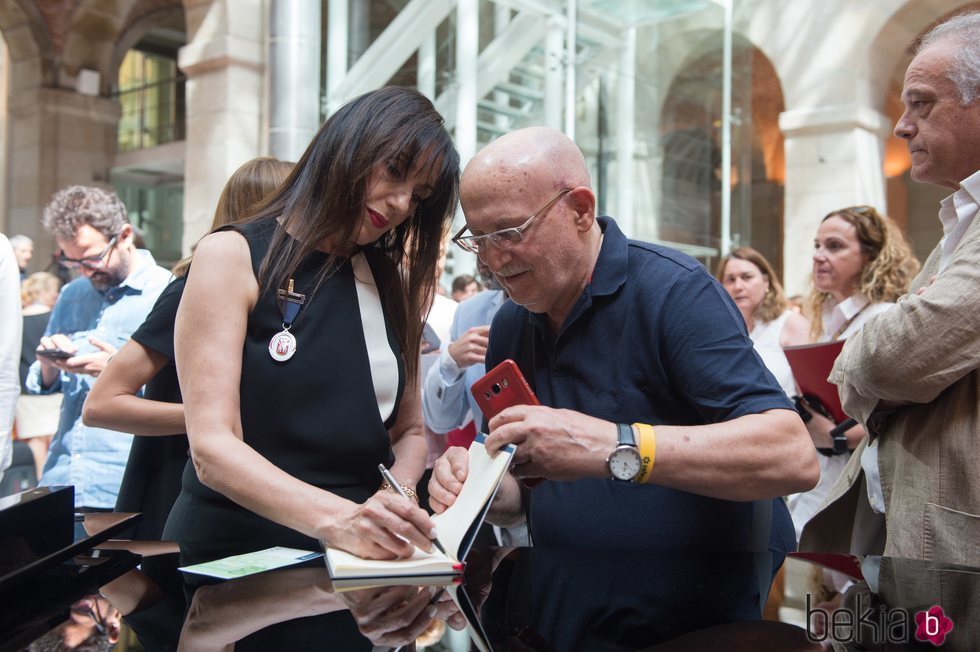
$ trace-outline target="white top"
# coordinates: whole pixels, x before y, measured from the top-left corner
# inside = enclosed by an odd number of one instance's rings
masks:
[[[792,312],[787,310],[774,320],[766,322],[757,321],[750,334],[754,347],[766,366],[776,379],[787,396],[793,396],[797,394],[796,384],[789,364],[781,344],[781,336],[783,328]]]
[[[378,288],[369,264],[361,252],[351,258],[356,291],[362,324],[378,406],[382,420],[387,420],[393,412],[398,388],[398,362],[389,342]]]
[[[838,339],[843,339],[857,332],[867,320],[891,308],[895,304],[889,303],[870,303],[864,295],[856,294],[834,305],[831,301],[825,304],[822,316],[823,332],[819,341],[828,343],[842,326],[847,325]],[[850,455],[839,455],[833,456],[817,455],[821,473],[819,481],[815,488],[807,492],[792,495],[787,499],[798,540],[804,526],[822,506],[831,489],[847,464]],[[867,474],[869,497],[872,492],[871,475]],[[880,480],[877,490],[880,496]]]
[[[12,453],[11,432],[15,415],[15,408],[20,392],[19,366],[22,341],[22,323],[20,293],[20,273],[13,250],[7,238],[0,233],[0,318],[2,322],[0,326],[0,478],[4,470],[10,466]]]
[[[857,332],[868,319],[891,308],[895,304],[885,302],[870,304],[868,299],[860,294],[855,294],[839,303],[833,303],[833,299],[824,304],[822,315],[823,332],[818,342],[829,342],[846,323],[847,327],[835,339],[845,339]]]
[[[450,330],[458,303],[455,301],[439,294],[435,294],[432,305],[425,322],[431,327],[440,340],[441,347],[445,347],[451,340]]]

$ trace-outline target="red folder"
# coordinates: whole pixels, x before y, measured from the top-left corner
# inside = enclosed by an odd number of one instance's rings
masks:
[[[865,579],[862,572],[860,559],[853,555],[845,554],[823,553],[799,552],[790,552],[787,556],[809,562],[844,574],[857,581],[862,581]]]
[[[802,396],[815,396],[831,416],[836,424],[848,418],[841,407],[837,386],[827,381],[833,366],[844,345],[844,339],[833,342],[787,347],[784,351]]]

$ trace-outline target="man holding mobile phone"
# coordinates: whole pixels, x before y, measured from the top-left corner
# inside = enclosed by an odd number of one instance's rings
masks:
[[[83,425],[81,418],[82,407],[90,389],[114,352],[144,320],[172,274],[157,265],[149,251],[136,249],[125,206],[114,193],[93,187],[71,186],[56,193],[43,213],[43,225],[58,243],[57,261],[81,275],[64,287],[52,311],[50,319],[25,383],[30,394],[47,394],[59,391],[64,395],[58,429],[53,438],[41,480],[41,485],[74,485],[77,510],[112,510],[132,443],[132,435]]]
[[[473,383],[484,375],[486,350],[489,336],[489,327],[494,315],[508,297],[483,262],[478,262],[481,277],[487,289],[461,302],[456,310],[449,333],[451,341],[441,349],[439,361],[426,372],[423,383],[422,401],[424,421],[435,432],[443,434],[474,421],[477,429],[482,426],[483,416],[479,407],[472,397],[469,390]]]
[[[665,247],[628,239],[610,217],[597,217],[587,164],[576,144],[556,130],[536,126],[503,135],[474,156],[461,177],[461,201],[468,225],[453,238],[456,244],[480,256],[511,296],[493,319],[485,364],[491,367],[510,357],[519,363],[542,405],[508,407],[489,421],[488,452],[509,444],[517,444],[512,475],[503,480],[487,520],[501,526],[529,520],[534,545],[663,550],[768,550],[774,553],[774,573],[786,552],[795,548],[794,532],[782,496],[814,487],[819,471],[812,444],[798,413],[755,353],[741,316],[725,290],[698,261]],[[437,513],[453,502],[467,473],[466,450],[455,448],[437,462],[429,489]],[[545,478],[531,489],[518,482],[517,477]]]

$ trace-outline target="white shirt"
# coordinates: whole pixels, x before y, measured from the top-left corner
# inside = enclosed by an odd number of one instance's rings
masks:
[[[941,242],[942,247],[939,268],[940,274],[947,267],[953,252],[959,243],[980,209],[980,171],[978,171],[960,183],[960,189],[942,200],[939,214],[939,218],[943,226],[944,235]]]
[[[823,332],[820,338],[820,342],[829,342],[836,334],[838,339],[845,339],[860,330],[861,326],[870,318],[891,308],[895,304],[887,303],[877,303],[869,305],[869,301],[864,295],[855,294],[831,306],[829,301],[824,304],[822,318]],[[837,336],[837,332],[846,324],[846,328]]]
[[[0,317],[2,321],[0,325],[0,478],[4,470],[10,466],[12,449],[11,432],[15,415],[15,408],[20,392],[19,366],[22,342],[22,323],[20,293],[20,273],[13,250],[7,238],[0,233]]]
[[[828,343],[845,324],[847,325],[837,339],[843,339],[859,331],[865,322],[875,316],[892,308],[894,303],[869,303],[868,298],[860,294],[855,294],[840,302],[833,305],[831,301],[825,303],[821,317],[823,329],[820,341]],[[831,489],[847,464],[850,455],[823,456],[817,455],[821,473],[817,486],[810,491],[788,496],[788,504],[798,540],[804,526],[822,506]],[[869,483],[869,496],[871,492],[870,475],[866,475]]]
[[[757,320],[750,334],[750,338],[753,342],[754,348],[786,394],[791,397],[798,393],[791,368],[781,345],[781,337],[783,328],[791,313],[790,311],[785,311],[777,318],[768,322]]]

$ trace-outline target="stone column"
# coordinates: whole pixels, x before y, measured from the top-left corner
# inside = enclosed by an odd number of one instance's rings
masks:
[[[284,160],[298,160],[320,128],[320,45],[321,17],[319,3],[306,0],[273,0],[269,40],[269,73],[271,93],[270,104],[269,150],[271,155]]]
[[[883,114],[867,106],[849,104],[817,108],[788,110],[780,115],[779,124],[785,140],[786,179],[785,188],[784,277],[787,294],[804,293],[811,268],[813,237],[823,216],[835,209],[858,204],[866,204],[885,210],[886,199],[882,161],[884,140],[891,132],[890,120]]]
[[[264,47],[262,26],[267,15],[266,3],[256,0],[235,0],[233,10],[225,0],[216,0],[211,4],[198,7],[197,11],[206,11],[192,39],[179,53],[179,65],[186,75],[186,141],[183,248],[184,254],[208,231],[220,193],[229,176],[244,162],[260,154],[262,147]],[[201,17],[189,17],[189,25]]]

